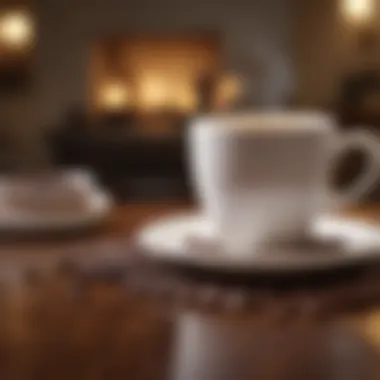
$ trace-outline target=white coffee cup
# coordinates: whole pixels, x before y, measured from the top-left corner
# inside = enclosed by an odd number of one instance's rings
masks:
[[[277,239],[291,239],[306,235],[310,224],[317,215],[356,200],[375,183],[380,176],[380,145],[375,136],[367,132],[362,131],[343,134],[338,133],[334,119],[322,113],[298,112],[279,112],[277,113],[256,113],[240,115],[227,115],[200,117],[193,122],[189,129],[189,142],[190,164],[194,187],[205,216],[209,219],[228,252],[249,254],[254,252],[258,246]],[[368,157],[368,163],[365,171],[350,188],[339,194],[331,185],[331,177],[339,157],[350,149],[359,149],[364,151]]]

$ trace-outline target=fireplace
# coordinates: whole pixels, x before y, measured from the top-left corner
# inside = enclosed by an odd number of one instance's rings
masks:
[[[223,70],[222,52],[219,38],[213,35],[177,36],[132,36],[117,39],[113,38],[101,40],[96,43],[92,52],[92,63],[89,107],[92,115],[137,113],[140,118],[148,118],[171,114],[188,116],[201,111],[221,108],[239,95],[239,84],[235,76]]]
[[[188,183],[185,156],[185,131],[191,117],[195,114],[223,108],[239,96],[240,84],[235,75],[226,70],[219,38],[212,35],[202,35],[176,36],[134,36],[99,40],[92,48],[87,107],[90,118],[80,109],[68,118],[65,129],[58,129],[52,140],[55,161],[59,165],[85,166],[91,168],[118,199],[149,194],[175,194],[188,197],[190,193]]]

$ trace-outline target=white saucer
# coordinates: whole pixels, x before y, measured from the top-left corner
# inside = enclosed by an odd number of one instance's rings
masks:
[[[101,191],[94,191],[88,193],[82,209],[69,212],[64,214],[60,213],[52,213],[48,215],[36,212],[31,213],[18,210],[17,212],[10,207],[8,207],[6,202],[0,202],[0,233],[57,233],[75,231],[79,229],[95,227],[103,222],[109,214],[112,207],[112,200],[107,194]]]
[[[195,267],[203,269],[233,272],[274,271],[288,272],[296,270],[312,270],[329,269],[368,262],[380,258],[380,227],[356,220],[328,216],[320,218],[313,227],[312,235],[320,242],[312,247],[286,247],[282,246],[273,247],[265,252],[256,252],[251,255],[237,256],[225,254],[218,246],[211,225],[201,215],[188,213],[168,216],[154,221],[143,228],[136,236],[138,245],[142,250],[144,254],[152,258],[172,263]]]

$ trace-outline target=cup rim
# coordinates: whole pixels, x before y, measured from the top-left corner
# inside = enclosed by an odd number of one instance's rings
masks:
[[[270,134],[303,132],[330,132],[335,128],[336,122],[335,118],[331,114],[319,111],[259,111],[257,112],[225,113],[218,113],[200,116],[195,119],[191,126],[196,129],[223,133],[230,133],[235,131],[241,133]]]

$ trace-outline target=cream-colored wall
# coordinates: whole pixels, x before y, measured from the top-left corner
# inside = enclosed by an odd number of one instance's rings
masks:
[[[306,106],[333,107],[338,98],[340,85],[347,74],[361,68],[377,66],[380,68],[380,16],[378,9],[374,9],[373,21],[371,25],[377,32],[379,36],[379,48],[370,53],[364,54],[358,50],[358,36],[361,28],[345,19],[342,10],[343,0],[294,0],[294,27],[293,34],[294,59],[296,78],[296,102]]]
[[[340,74],[340,63],[338,62],[337,45],[337,33],[338,29],[335,24],[336,12],[335,4],[333,0],[296,0],[295,12],[294,45],[294,57],[296,77],[296,102],[306,106],[323,105],[328,104],[335,97]]]

